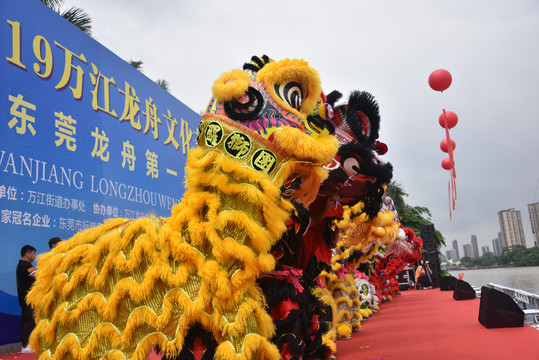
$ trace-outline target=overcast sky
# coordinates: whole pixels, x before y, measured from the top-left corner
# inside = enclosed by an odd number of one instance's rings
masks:
[[[222,72],[241,67],[253,55],[267,55],[274,59],[299,58],[307,60],[320,74],[324,91],[338,90],[347,96],[354,89],[370,91],[378,100],[382,117],[380,139],[388,145],[390,151],[382,158],[394,165],[394,178],[409,195],[406,200],[409,205],[426,207],[431,210],[433,224],[445,237],[448,244],[458,238],[462,254],[462,244],[469,243],[472,234],[477,235],[479,247],[488,245],[492,252],[492,240],[499,232],[498,211],[513,208],[521,211],[528,248],[533,243],[527,204],[538,201],[539,161],[538,87],[539,79],[539,2],[535,0],[489,0],[405,1],[401,0],[301,1],[218,1],[66,0],[64,7],[79,6],[89,13],[93,21],[93,37],[125,60],[143,60],[143,72],[152,79],[166,79],[174,96],[197,112],[203,109],[210,97],[211,85]],[[446,132],[437,123],[443,108],[455,112],[459,118],[459,124],[449,132],[456,144],[455,163],[458,196],[453,221],[449,219],[448,181],[450,174],[439,165],[447,155],[439,149]],[[442,94],[429,88],[428,75],[440,67],[452,73],[453,85]]]

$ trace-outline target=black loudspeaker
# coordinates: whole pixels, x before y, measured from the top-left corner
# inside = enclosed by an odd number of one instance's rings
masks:
[[[432,279],[432,284],[435,288],[440,286],[441,271],[439,258],[438,245],[436,241],[435,233],[435,229],[433,224],[421,226],[421,238],[423,241],[423,258],[429,262],[429,266],[432,271],[431,277]]]
[[[475,291],[469,283],[465,281],[458,279],[456,279],[455,290],[454,288],[453,298],[456,300],[466,300],[475,299],[476,295]]]
[[[444,291],[453,290],[455,289],[456,283],[456,278],[452,276],[443,276],[441,277],[440,286],[440,290]]]
[[[396,278],[399,284],[399,291],[407,291],[410,285],[409,281],[410,282],[408,270],[403,270],[402,272],[396,275]]]
[[[498,290],[484,286],[481,289],[481,296],[479,314],[479,322],[487,328],[522,327],[524,326],[524,312],[510,296]]]

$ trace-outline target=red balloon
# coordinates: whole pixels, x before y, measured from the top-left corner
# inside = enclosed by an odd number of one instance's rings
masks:
[[[447,121],[448,129],[450,129],[457,125],[458,121],[458,117],[457,114],[451,111],[445,111],[445,118]],[[441,127],[445,128],[444,121],[444,113],[442,113],[439,117],[439,123]]]
[[[429,77],[428,81],[431,88],[436,91],[443,91],[447,89],[451,85],[452,81],[452,77],[450,73],[446,70],[442,69],[439,69],[432,72]]]
[[[441,150],[446,153],[450,152],[447,144],[447,139],[445,139],[441,141],[440,146]],[[450,142],[452,150],[454,150],[456,145],[455,141],[451,139],[450,138]]]
[[[453,163],[450,158],[446,158],[442,160],[441,164],[443,169],[447,170],[451,170],[453,167]]]

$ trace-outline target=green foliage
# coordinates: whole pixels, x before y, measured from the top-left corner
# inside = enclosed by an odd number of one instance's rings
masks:
[[[59,14],[74,25],[87,34],[91,36],[91,19],[89,15],[82,9],[77,7],[73,7],[69,9],[62,12],[61,10],[61,6],[64,2],[64,0],[41,0],[41,2]]]
[[[136,69],[141,72],[143,72],[142,69],[143,64],[144,64],[142,60],[131,60],[130,59],[129,64]]]
[[[91,18],[82,8],[73,7],[63,12],[58,12],[59,14],[74,25],[87,34],[91,36],[92,35],[91,30],[92,29],[91,24]]]
[[[399,214],[405,211],[404,209],[406,205],[405,200],[404,202],[404,197],[409,195],[405,193],[400,184],[394,181],[391,181],[388,187],[388,194],[392,199],[396,209]]]
[[[168,91],[169,91],[169,83],[164,79],[159,79],[155,81],[155,83],[165,90]]]
[[[47,6],[52,9],[56,9],[60,7],[63,4],[64,0],[41,0],[41,2]]]
[[[392,181],[388,187],[388,194],[393,201],[401,222],[403,226],[411,229],[419,235],[422,226],[431,224],[431,211],[426,207],[408,205],[403,198],[408,195],[399,183]],[[439,230],[435,230],[436,241],[439,247],[445,244],[445,239]]]
[[[489,266],[494,264],[497,263],[497,259],[493,252],[488,252],[483,255],[483,256],[479,258],[479,265],[482,266]]]
[[[466,267],[472,267],[473,265],[473,259],[465,256],[460,259],[461,266]]]
[[[485,253],[482,257],[474,258],[464,257],[460,259],[461,266],[466,267],[471,267],[475,266],[482,267],[489,267],[499,265],[512,265],[520,267],[533,266],[539,266],[539,247],[528,248],[521,246],[514,246],[509,248],[505,248],[500,256],[496,256],[490,252]]]

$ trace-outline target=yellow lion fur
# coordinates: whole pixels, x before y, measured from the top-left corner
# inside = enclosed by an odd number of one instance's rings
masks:
[[[236,69],[237,70],[232,70],[221,75],[213,84],[212,89],[213,96],[222,102],[226,102],[235,100],[246,93],[251,82],[251,80],[248,74],[242,70]]]
[[[311,113],[320,97],[321,91],[320,79],[317,71],[310,67],[306,61],[297,59],[286,59],[281,61],[267,63],[257,74],[257,81],[266,83],[268,92],[275,101],[283,108],[300,117],[304,118]],[[305,94],[300,111],[292,108],[280,98],[273,87],[273,84],[280,84],[288,80],[294,80],[300,82],[303,88]]]
[[[284,223],[293,209],[292,204],[281,197],[280,186],[297,172],[297,161],[292,152],[273,178],[239,164],[219,151],[205,148],[195,148],[188,155],[186,174],[187,190],[181,203],[174,206],[170,219],[144,218],[136,220],[112,219],[95,228],[83,231],[39,258],[37,280],[27,299],[35,309],[37,324],[29,342],[39,355],[39,359],[63,358],[144,359],[155,345],[169,356],[178,356],[190,326],[197,322],[210,332],[219,344],[215,356],[222,359],[243,360],[257,358],[279,359],[279,351],[268,339],[275,333],[272,319],[264,308],[264,298],[255,281],[261,272],[271,272],[276,262],[268,251],[286,229]],[[327,140],[321,155],[311,159],[321,163],[330,160],[332,151],[336,151],[336,143]],[[309,145],[312,138],[297,134],[301,139],[294,151],[303,152],[302,143]],[[312,174],[302,175],[315,178],[328,176],[316,165]]]

